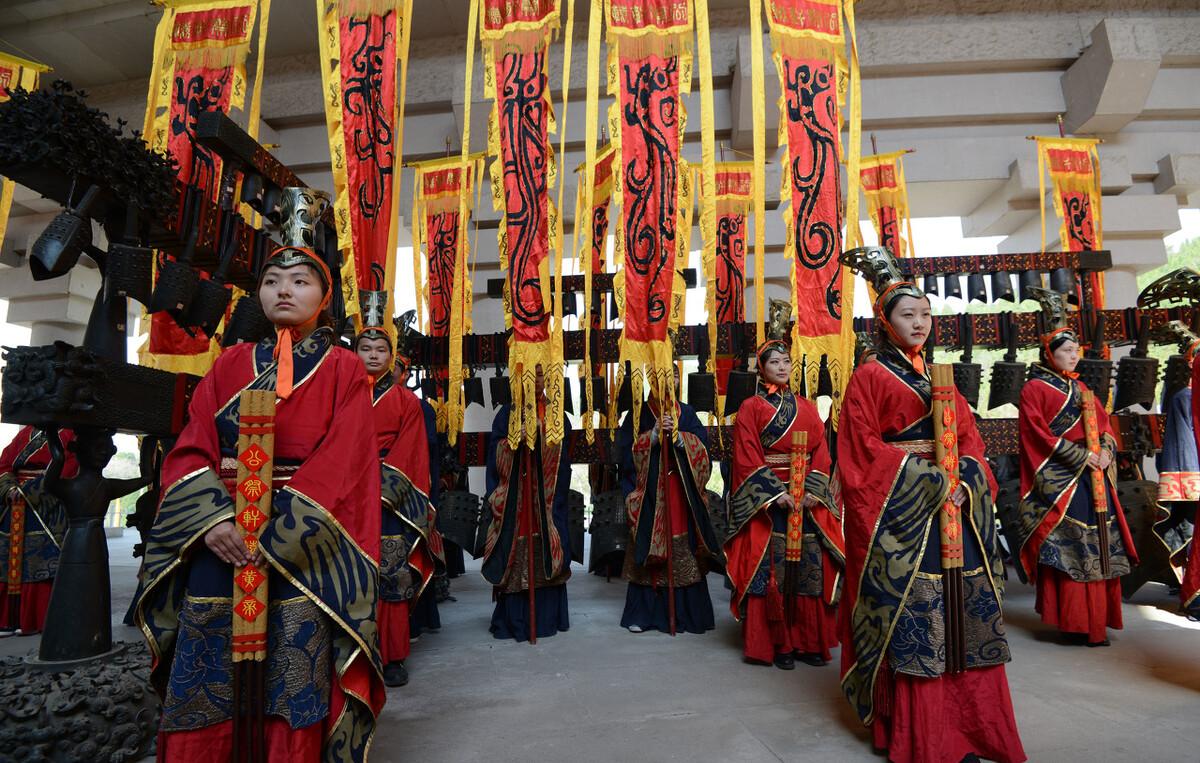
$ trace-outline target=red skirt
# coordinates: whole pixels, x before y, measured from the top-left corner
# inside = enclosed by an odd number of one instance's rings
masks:
[[[14,630],[18,628],[26,635],[37,633],[43,629],[52,589],[53,580],[31,583],[23,583],[21,587],[18,622],[12,622],[7,585],[0,582],[0,630]]]
[[[410,602],[394,602],[380,601],[378,605],[377,617],[381,656],[384,665],[405,660],[410,654],[410,620],[409,616]]]
[[[959,763],[968,754],[1003,763],[1020,763],[1027,759],[1017,731],[1004,666],[993,666],[935,678],[921,678],[899,673],[888,676],[890,696],[877,703],[881,710],[871,725],[875,747],[884,750],[892,763]]]
[[[782,620],[769,619],[770,606],[765,596],[747,595],[746,600],[746,612],[742,627],[745,657],[770,663],[777,654],[796,652],[820,655],[826,662],[831,659],[831,648],[838,645],[836,606],[828,606],[817,596],[796,596],[795,619],[790,627]]]
[[[233,721],[229,720],[203,728],[189,731],[159,732],[157,750],[157,763],[209,763],[232,760],[233,747]],[[325,723],[319,722],[301,729],[292,729],[286,721],[278,717],[268,716],[265,721],[266,760],[271,761],[320,762],[324,737]]]
[[[1097,643],[1106,640],[1106,628],[1122,629],[1123,625],[1121,607],[1121,591],[1118,579],[1077,583],[1064,573],[1055,568],[1039,564],[1036,587],[1036,611],[1041,615],[1043,622],[1056,627],[1062,632],[1087,634],[1088,642]]]

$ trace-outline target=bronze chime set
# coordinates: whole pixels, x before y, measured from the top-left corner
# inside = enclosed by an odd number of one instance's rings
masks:
[[[1189,270],[1179,270],[1162,277],[1146,288],[1138,297],[1137,306],[1121,312],[1125,336],[1134,340],[1131,352],[1115,363],[1109,359],[1105,334],[1106,311],[1080,313],[1081,337],[1086,350],[1076,369],[1081,379],[1107,407],[1112,396],[1112,411],[1122,411],[1135,406],[1153,408],[1158,380],[1159,360],[1148,355],[1151,341],[1178,344],[1178,353],[1168,359],[1164,376],[1163,404],[1190,383],[1192,370],[1187,354],[1200,339],[1195,312],[1191,328],[1178,320],[1152,331],[1149,311],[1176,305],[1193,306],[1200,302],[1200,276]],[[988,410],[1007,403],[1016,404],[1029,371],[1026,364],[1017,360],[1018,336],[1012,313],[1000,314],[1000,337],[1006,349],[1004,357],[993,364]],[[953,364],[956,384],[973,407],[978,407],[983,367],[972,361],[973,325],[969,315],[959,315],[959,332],[964,350],[960,360]],[[1039,314],[1039,334],[1044,332]]]

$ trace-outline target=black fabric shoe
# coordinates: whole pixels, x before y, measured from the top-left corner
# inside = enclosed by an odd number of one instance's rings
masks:
[[[796,651],[793,654],[794,658],[807,665],[819,667],[827,665],[828,661],[823,658],[819,653],[808,653]]]
[[[1081,646],[1087,643],[1087,634],[1068,632],[1060,632],[1060,640],[1064,645],[1073,646]]]
[[[795,667],[795,661],[791,654],[785,654],[777,654],[774,659],[774,665],[778,668],[785,670],[793,670]]]
[[[973,753],[969,753],[964,757],[960,763],[981,763],[980,759],[977,755]]]
[[[744,657],[743,660],[746,664],[760,666],[770,666],[773,664],[770,662],[757,659],[749,657]]]
[[[1110,641],[1107,638],[1103,640],[1098,642],[1087,642],[1087,647],[1107,647],[1111,645]]]
[[[389,687],[401,687],[406,685],[409,681],[409,675],[406,667],[402,661],[388,663],[384,668],[383,675],[385,685]]]

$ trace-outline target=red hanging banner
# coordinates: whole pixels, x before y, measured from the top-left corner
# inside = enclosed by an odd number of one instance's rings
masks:
[[[1097,139],[1038,137],[1040,199],[1045,197],[1044,183],[1047,170],[1052,181],[1054,209],[1061,221],[1059,246],[1066,251],[1094,251],[1102,248],[1101,196]],[[1091,302],[1096,309],[1103,309],[1105,302],[1103,273],[1094,272],[1083,275],[1085,288],[1091,291]],[[1042,248],[1045,249],[1045,211],[1042,207]]]
[[[714,313],[719,323],[740,324],[745,322],[745,296],[746,218],[752,201],[753,167],[751,162],[718,163],[716,170],[716,188],[717,238],[715,254],[715,300]]]
[[[545,418],[547,440],[558,442],[562,436],[562,359],[551,324],[552,304],[550,258],[552,239],[557,239],[557,211],[548,193],[558,175],[549,135],[555,128],[548,73],[548,46],[559,25],[559,0],[483,0],[480,37],[483,41],[485,92],[494,102],[489,128],[489,153],[495,158],[491,166],[493,204],[505,214],[498,235],[501,267],[505,274],[506,321],[512,331],[508,352],[514,413],[510,418],[509,442],[514,444],[522,437],[531,445],[538,432],[536,370],[542,367],[547,411]]]
[[[260,0],[215,0],[203,3],[176,1],[166,3],[156,36],[153,66],[143,132],[152,150],[167,153],[177,161],[179,181],[201,188],[207,200],[215,202],[221,173],[220,159],[195,141],[195,124],[200,115],[211,110],[225,113],[244,106],[247,87],[245,66]],[[139,350],[140,362],[155,369],[204,375],[220,351],[217,341],[200,332],[190,337],[169,314],[159,312],[149,316],[149,339]],[[155,262],[161,265],[164,255],[160,251]],[[260,29],[259,50],[264,43]]]
[[[395,278],[395,247],[398,212],[395,176],[401,150],[400,99],[397,92],[398,59],[407,48],[410,3],[399,0],[318,0],[320,53],[325,107],[335,192],[333,208],[343,261],[341,270],[342,292],[347,314],[359,317],[359,291],[387,291],[390,316]]]
[[[679,155],[687,115],[680,95],[691,90],[693,9],[689,0],[609,0],[607,19],[610,56],[608,91],[616,99],[609,112],[609,127],[619,164],[614,168],[614,186],[621,209],[616,250],[623,263],[623,328],[620,344],[620,360],[631,362],[635,415],[639,415],[642,382],[646,377],[668,402],[673,396],[674,351],[668,332],[678,318],[675,298],[677,257],[687,255],[687,236],[690,232],[690,188],[688,164]]]
[[[418,290],[418,296],[423,299],[429,320],[425,330],[430,336],[443,337],[460,336],[470,332],[471,282],[466,265],[469,255],[469,243],[462,235],[466,228],[461,222],[461,214],[471,215],[470,204],[464,210],[460,208],[460,191],[465,190],[468,201],[473,198],[475,177],[480,174],[481,155],[475,155],[464,167],[459,156],[413,164],[415,189],[413,214],[414,256],[418,256],[423,243],[425,250],[426,274],[424,291]],[[439,364],[432,375],[444,385],[448,379],[448,368]],[[447,424],[445,406],[437,404],[439,431],[445,431]]]
[[[792,334],[793,388],[800,389],[802,377],[813,392],[828,381],[832,390],[835,422],[841,395],[850,374],[853,345],[852,308],[853,277],[847,277],[837,258],[843,250],[842,229],[846,210],[841,191],[841,105],[849,82],[857,79],[857,73],[846,68],[846,27],[852,31],[852,0],[766,0],[774,59],[781,86],[779,142],[787,147],[785,171],[781,175],[781,200],[787,202],[784,213],[788,229],[787,254],[791,261],[792,299],[794,321]],[[849,190],[854,210],[849,238],[857,239],[858,170],[856,150],[852,155]],[[857,114],[851,114],[851,148],[858,147]]]

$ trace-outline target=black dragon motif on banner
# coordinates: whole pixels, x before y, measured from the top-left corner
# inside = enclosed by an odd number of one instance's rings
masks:
[[[817,65],[784,57],[787,120],[803,127],[808,141],[807,151],[793,146],[791,173],[793,188],[793,208],[796,257],[803,267],[816,271],[824,270],[840,250],[841,197],[836,128],[838,124],[834,68],[831,64]],[[826,308],[831,316],[841,319],[840,268],[833,268],[825,289]],[[822,197],[831,190],[835,200],[835,220],[829,220],[829,211],[821,203]]]
[[[510,289],[513,296],[511,307],[513,322],[531,328],[541,326],[546,320],[539,273],[540,261],[548,254],[547,179],[548,168],[545,57],[544,50],[532,53],[507,54],[498,68],[502,74],[499,90],[501,129],[505,144],[503,151]]]
[[[606,268],[607,244],[607,234],[609,223],[609,205],[605,203],[595,207],[592,212],[593,235],[592,240],[593,263],[597,266],[595,272],[604,272]]]
[[[676,238],[677,145],[668,136],[678,130],[678,58],[672,57],[665,59],[653,58],[623,65],[623,86],[627,96],[623,116],[626,125],[639,131],[637,145],[623,147],[623,154],[632,156],[624,170],[624,190],[633,197],[627,204],[624,234],[627,261],[637,275],[649,279],[646,283],[648,301],[646,318],[648,327],[668,319],[673,274],[668,260]]]
[[[177,75],[174,80],[174,101],[170,123],[172,152],[179,165],[179,175],[181,180],[209,189],[211,195],[217,172],[216,159],[210,150],[199,145],[195,138],[195,124],[201,114],[220,109],[232,76],[232,69],[226,68],[218,73],[207,70],[185,76]],[[179,140],[182,135],[186,141]]]
[[[1086,194],[1063,194],[1064,216],[1069,242],[1075,242],[1078,246],[1067,244],[1066,248],[1075,251],[1093,251],[1095,247],[1094,227],[1091,218],[1090,200]]]
[[[716,303],[717,319],[719,323],[740,323],[744,321],[744,296],[745,282],[744,271],[745,239],[744,234],[745,216],[741,214],[726,214],[719,217],[717,223],[717,249],[718,265],[716,273]]]
[[[348,148],[365,171],[354,176],[358,183],[353,190],[362,218],[372,221],[390,212],[385,206],[388,177],[393,173],[394,156],[392,115],[385,106],[381,92],[385,74],[394,72],[394,67],[386,66],[385,51],[392,34],[388,29],[392,13],[387,14],[347,19],[347,33],[351,40],[357,39],[357,46],[344,65],[349,73],[343,91],[343,103],[346,114],[355,117],[352,136]]]
[[[450,328],[451,308],[454,291],[454,275],[458,244],[458,227],[459,213],[455,211],[447,211],[434,215],[429,221],[430,238],[428,242],[431,334],[438,336],[447,336]]]

